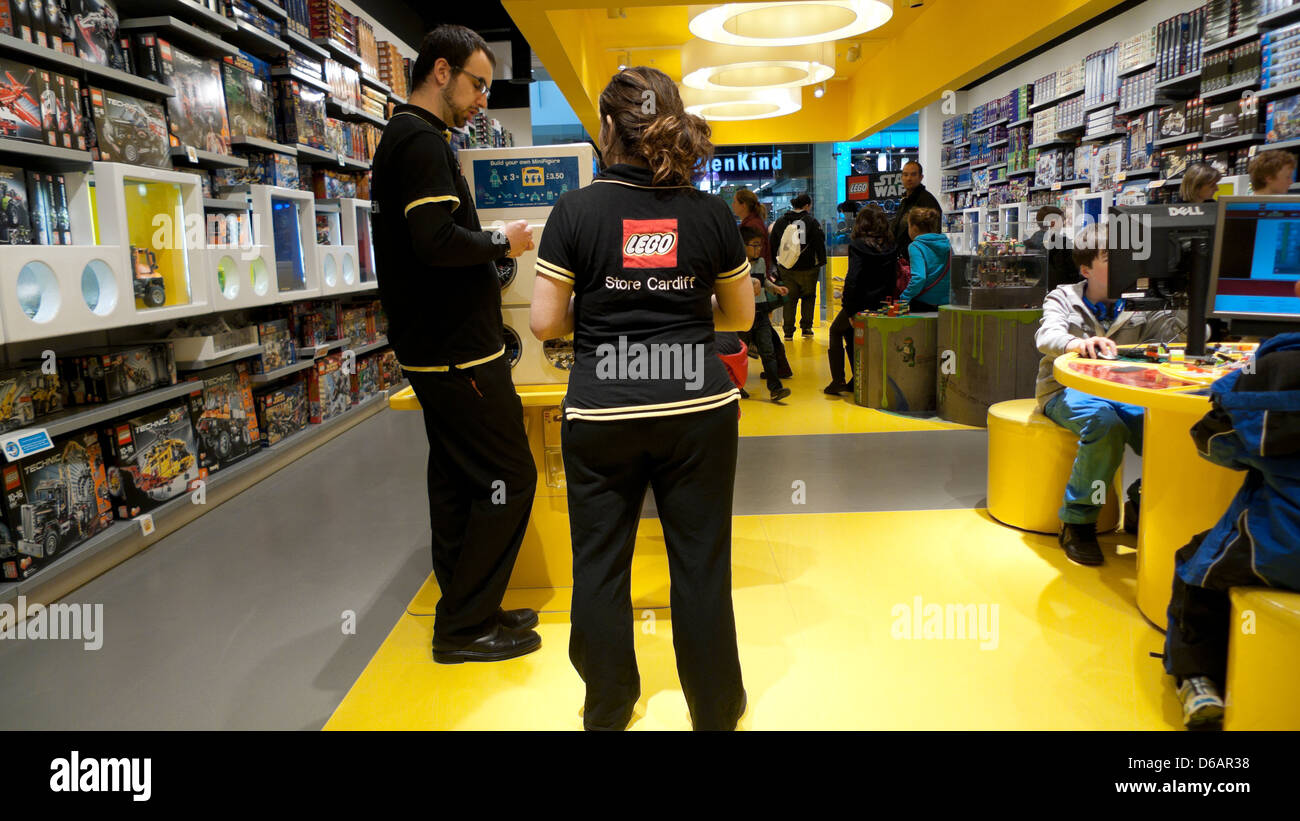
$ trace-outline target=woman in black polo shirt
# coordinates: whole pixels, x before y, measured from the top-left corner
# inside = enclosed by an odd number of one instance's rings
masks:
[[[731,515],[738,431],[738,393],[714,351],[713,331],[741,331],[752,326],[754,303],[746,256],[728,204],[691,186],[691,171],[711,156],[710,129],[702,119],[685,113],[674,82],[658,70],[638,66],[615,75],[599,99],[601,153],[611,166],[589,187],[562,195],[550,215],[539,252],[531,315],[532,332],[542,340],[574,332],[575,359],[564,404],[563,446],[574,557],[570,657],[587,686],[584,723],[588,729],[624,730],[641,691],[634,652],[630,573],[637,526],[645,490],[652,487],[665,536],[670,567],[674,642],[680,679],[695,729],[734,729],[745,708],[731,596]]]

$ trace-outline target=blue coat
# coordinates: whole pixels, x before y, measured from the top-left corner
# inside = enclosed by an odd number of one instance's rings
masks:
[[[1210,387],[1213,409],[1193,427],[1192,434],[1201,457],[1234,470],[1248,470],[1245,482],[1226,512],[1189,556],[1180,550],[1178,574],[1187,584],[1216,589],[1238,586],[1271,586],[1300,591],[1300,333],[1287,333],[1268,340],[1257,351],[1254,375],[1237,371],[1219,379]],[[1195,504],[1196,488],[1185,488],[1189,504]]]
[[[912,277],[899,299],[906,302],[918,298],[923,302],[933,305],[944,305],[950,302],[950,269],[951,247],[948,239],[944,234],[933,233],[918,235],[908,248]]]

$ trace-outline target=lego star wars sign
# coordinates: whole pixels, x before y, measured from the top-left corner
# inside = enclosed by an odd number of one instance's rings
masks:
[[[851,201],[865,201],[895,198],[905,196],[906,192],[903,186],[900,172],[895,172],[875,175],[859,175],[846,177],[846,185],[847,199]]]
[[[677,263],[678,224],[676,218],[649,220],[623,220],[623,268],[654,269],[675,268]]]

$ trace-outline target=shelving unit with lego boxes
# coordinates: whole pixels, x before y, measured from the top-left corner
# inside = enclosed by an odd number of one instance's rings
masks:
[[[377,45],[378,65],[380,80],[389,86],[393,95],[404,100],[410,96],[408,63],[401,53],[396,44],[386,41],[379,41]]]

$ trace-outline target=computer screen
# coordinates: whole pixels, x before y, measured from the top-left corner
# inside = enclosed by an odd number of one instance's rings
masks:
[[[1300,298],[1296,294],[1296,283],[1300,278],[1300,196],[1234,197],[1221,199],[1216,242],[1211,270],[1209,315],[1221,319],[1271,322],[1283,324],[1300,323]]]

